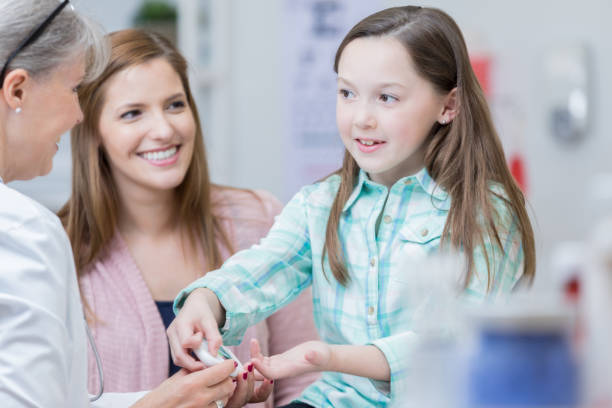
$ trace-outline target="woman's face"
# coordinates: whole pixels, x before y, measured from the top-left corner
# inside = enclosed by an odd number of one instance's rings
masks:
[[[182,182],[192,159],[196,129],[195,122],[180,77],[168,62],[163,58],[157,58],[145,63],[128,67],[114,75],[106,85],[105,100],[100,116],[99,129],[102,144],[107,154],[115,182],[120,192],[145,190],[150,191],[157,191],[174,189]]]
[[[24,180],[47,174],[52,170],[53,158],[58,149],[58,144],[62,135],[82,120],[83,116],[78,100],[77,91],[85,73],[85,66],[84,59],[79,57],[57,68],[48,74],[37,78],[28,77],[23,86],[23,101],[21,105],[21,113],[14,115],[14,125],[8,133],[5,159],[7,164],[8,179],[19,179]]]

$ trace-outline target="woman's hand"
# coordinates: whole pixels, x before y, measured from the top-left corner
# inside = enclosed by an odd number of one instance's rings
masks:
[[[226,407],[229,408],[236,408],[241,407],[248,403],[256,403],[265,401],[269,396],[273,389],[273,381],[264,378],[259,386],[255,387],[254,365],[251,363],[247,365],[247,370],[237,376],[236,381],[236,388]]]
[[[188,295],[180,311],[167,330],[167,334],[174,363],[191,371],[201,370],[204,366],[202,362],[195,359],[190,353],[190,349],[198,349],[204,337],[208,341],[209,351],[213,356],[217,355],[218,350],[222,343],[222,339],[218,327],[224,321],[225,312],[214,292],[205,288],[195,290]]]
[[[186,370],[182,369],[174,375],[165,381],[132,406],[132,408],[168,408],[175,407],[186,408],[217,407],[215,401],[222,401],[225,406],[236,388],[235,384],[229,376],[235,367],[232,360],[227,360],[220,364],[205,369],[190,373]]]
[[[308,341],[292,348],[281,354],[268,357],[262,355],[259,344],[255,338],[251,342],[251,349],[252,361],[256,369],[264,376],[271,379],[277,379],[291,377],[314,371],[329,371],[332,366],[333,353],[331,348],[327,343],[320,341]]]

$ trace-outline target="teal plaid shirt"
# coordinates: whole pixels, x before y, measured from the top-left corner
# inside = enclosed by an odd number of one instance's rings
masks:
[[[451,200],[423,168],[418,174],[400,179],[389,189],[370,180],[364,171],[360,172],[358,183],[343,209],[339,229],[340,239],[345,252],[345,261],[352,280],[347,287],[340,286],[326,266],[327,279],[321,268],[321,258],[330,209],[340,184],[340,176],[334,175],[321,182],[302,188],[285,207],[267,236],[260,243],[231,257],[219,270],[208,273],[182,291],[175,301],[175,313],[179,310],[186,295],[196,288],[207,287],[215,292],[226,310],[226,323],[222,330],[224,343],[231,345],[240,343],[247,327],[255,324],[289,303],[305,288],[312,285],[315,322],[321,339],[330,344],[376,345],[384,354],[391,370],[391,383],[372,381],[366,378],[331,372],[324,373],[322,378],[307,388],[299,399],[316,407],[349,407],[386,406],[391,401],[402,400],[401,385],[403,375],[410,363],[410,349],[417,336],[412,326],[413,318],[404,288],[411,284],[406,274],[419,272],[410,270],[411,262],[415,267],[430,254],[438,251]],[[498,222],[504,253],[488,241],[474,252],[475,273],[464,293],[466,297],[478,301],[510,292],[522,275],[523,253],[516,222],[501,200],[493,196],[493,201],[499,214]],[[484,251],[488,253],[493,279],[488,290],[487,269]]]

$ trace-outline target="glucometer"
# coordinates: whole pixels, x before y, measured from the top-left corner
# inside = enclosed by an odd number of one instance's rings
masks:
[[[201,344],[199,348],[193,350],[198,359],[203,362],[207,366],[212,366],[220,363],[225,360],[230,359],[237,363],[235,370],[229,375],[232,377],[236,377],[238,373],[244,371],[244,369],[242,365],[236,356],[227,348],[221,346],[216,357],[210,354],[208,347],[208,342],[204,339]]]

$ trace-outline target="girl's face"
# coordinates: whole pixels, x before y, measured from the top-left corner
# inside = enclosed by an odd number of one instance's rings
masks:
[[[398,179],[418,172],[424,165],[424,142],[435,122],[442,119],[445,105],[445,96],[436,91],[432,84],[418,75],[409,54],[399,41],[391,37],[365,37],[353,40],[343,50],[338,67],[337,125],[344,145],[360,167],[376,182],[388,186],[393,185]]]
[[[120,191],[124,191],[137,189],[155,191],[174,189],[182,182],[192,159],[196,129],[195,122],[180,77],[164,58],[157,58],[145,63],[129,67],[115,74],[108,82],[105,94],[105,102],[100,116],[99,129],[103,146],[109,159],[114,180]]]

